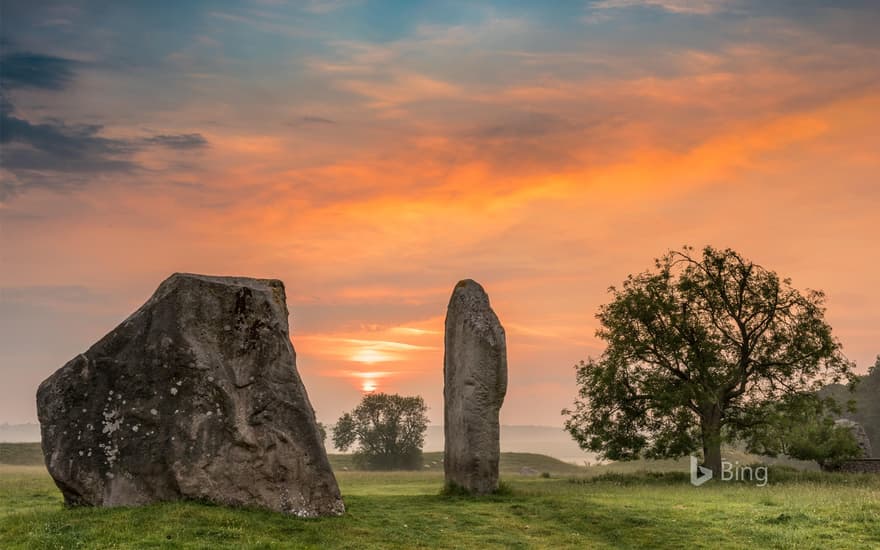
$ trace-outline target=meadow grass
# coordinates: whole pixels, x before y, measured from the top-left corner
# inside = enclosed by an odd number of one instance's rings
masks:
[[[442,470],[430,468],[420,472],[364,472],[335,470],[348,508],[344,517],[301,520],[259,510],[237,509],[186,502],[160,504],[137,508],[64,508],[58,491],[42,466],[0,465],[0,548],[424,548],[867,548],[880,546],[880,476],[802,472],[783,468],[770,471],[770,484],[764,488],[742,483],[711,482],[699,488],[691,487],[683,470],[668,474],[644,471],[619,472],[580,468],[572,472],[549,457],[504,455],[502,477],[507,489],[502,495],[479,498],[441,494]],[[548,472],[550,477],[518,475],[519,466]],[[554,465],[567,471],[551,471]]]
[[[9,465],[41,465],[44,463],[41,447],[39,443],[0,443],[0,464]]]

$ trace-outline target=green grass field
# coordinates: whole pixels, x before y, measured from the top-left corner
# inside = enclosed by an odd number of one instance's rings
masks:
[[[0,548],[460,548],[847,548],[862,549],[880,546],[880,476],[828,474],[779,468],[770,472],[770,484],[763,488],[745,484],[713,482],[698,488],[691,487],[681,463],[656,463],[653,472],[644,472],[646,464],[613,465],[591,468],[576,467],[545,456],[506,453],[502,460],[503,493],[490,498],[475,498],[441,495],[442,467],[438,467],[439,455],[427,453],[425,472],[354,472],[346,457],[331,457],[348,509],[344,517],[304,520],[258,510],[236,509],[193,503],[168,503],[139,508],[96,509],[92,508],[64,509],[60,494],[42,466],[33,464],[35,447],[0,445],[0,496]],[[525,465],[550,477],[519,475]],[[671,468],[675,473],[656,473]]]

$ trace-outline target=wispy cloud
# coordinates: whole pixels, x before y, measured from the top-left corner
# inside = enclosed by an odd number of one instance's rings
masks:
[[[75,61],[65,58],[26,52],[14,52],[0,56],[0,65],[2,69],[0,73],[0,88],[39,88],[51,90],[62,90],[73,81]]]
[[[123,172],[131,170],[137,165],[129,158],[135,147],[127,140],[101,137],[101,125],[70,125],[60,122],[33,123],[13,115],[11,109],[4,109],[0,114],[0,142],[3,146],[3,167],[17,177],[14,182],[0,180],[0,201],[6,200],[25,185],[33,185],[47,187],[61,187],[76,183],[83,183],[82,175],[87,174]]]
[[[440,331],[420,328],[408,327],[395,327],[391,329],[392,333],[405,335],[412,336],[435,335],[440,334]]]
[[[717,13],[723,11],[731,4],[731,0],[600,0],[591,4],[591,8],[600,10],[630,8],[635,7],[649,7],[661,9],[672,13],[706,15]]]
[[[375,340],[329,336],[319,336],[321,335],[312,336],[306,335],[300,338],[311,340],[325,342],[335,344],[342,344],[355,347],[359,349],[371,349],[384,352],[399,352],[422,351],[433,350],[437,348],[429,346],[411,344],[393,341]]]
[[[198,133],[188,133],[186,134],[162,134],[149,137],[144,140],[146,144],[159,145],[174,149],[196,149],[208,146],[208,140],[202,135]]]
[[[417,73],[400,71],[392,75],[390,79],[354,80],[345,80],[340,83],[342,87],[370,99],[370,106],[377,109],[388,109],[419,101],[423,101],[435,99],[447,99],[462,96],[463,90],[456,84],[436,79]]]
[[[303,7],[304,11],[317,14],[325,14],[337,11],[361,3],[361,0],[305,0]]]
[[[337,121],[326,117],[311,115],[306,115],[304,116],[299,116],[288,124],[291,126],[326,126],[335,125]]]
[[[142,167],[133,156],[145,147],[158,146],[182,150],[201,148],[207,146],[207,140],[199,133],[153,135],[140,139],[107,136],[103,124],[70,123],[56,118],[35,122],[18,113],[10,97],[16,91],[37,89],[56,94],[69,90],[75,84],[77,63],[67,58],[24,52],[11,52],[3,55],[0,61],[3,67],[0,80],[0,143],[3,147],[2,171],[0,175],[0,204],[31,187],[50,189],[67,189],[77,186],[83,186],[103,176],[132,172]]]

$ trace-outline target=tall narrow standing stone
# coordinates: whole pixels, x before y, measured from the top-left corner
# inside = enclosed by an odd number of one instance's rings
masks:
[[[505,332],[491,306],[487,294],[478,282],[468,279],[457,283],[449,302],[445,326],[444,387],[445,477],[447,485],[460,487],[476,494],[488,494],[498,489],[499,447],[499,413],[507,389],[507,368]]]
[[[223,504],[260,507],[298,516],[338,515],[345,509],[315,422],[314,412],[296,368],[295,354],[289,337],[284,285],[278,280],[175,274],[162,283],[148,302],[88,350],[73,359],[39,386],[37,401],[46,465],[69,505],[130,506],[180,499],[206,500]]]

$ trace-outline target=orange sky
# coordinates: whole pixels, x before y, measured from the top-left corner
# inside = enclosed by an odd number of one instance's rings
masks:
[[[652,258],[682,245],[729,247],[793,280],[794,286],[827,291],[829,319],[847,354],[864,372],[880,351],[880,248],[876,221],[880,198],[880,74],[878,40],[866,29],[877,14],[858,3],[837,9],[768,10],[757,3],[610,0],[585,4],[578,18],[494,7],[448,21],[426,9],[376,35],[346,23],[347,6],[297,15],[271,3],[187,14],[199,24],[177,29],[165,49],[143,53],[121,32],[98,32],[124,24],[84,10],[54,14],[93,30],[84,38],[38,25],[46,14],[18,13],[20,31],[8,31],[4,56],[33,51],[69,64],[69,72],[57,86],[14,78],[3,83],[4,115],[17,133],[4,141],[0,255],[0,422],[33,421],[35,385],[145,302],[160,281],[175,271],[280,278],[286,283],[298,365],[320,420],[332,422],[367,390],[424,395],[434,423],[442,418],[443,317],[449,295],[458,279],[474,278],[484,285],[508,335],[510,379],[502,423],[561,425],[560,411],[575,397],[573,364],[600,351],[594,316],[610,285],[652,265]],[[47,144],[49,139],[87,142],[78,165]],[[106,42],[132,49],[122,66]]]

